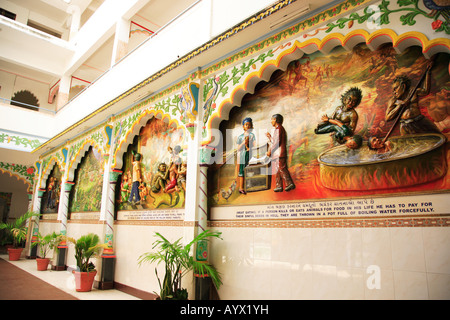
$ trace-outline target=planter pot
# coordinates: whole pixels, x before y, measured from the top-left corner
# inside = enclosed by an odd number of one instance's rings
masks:
[[[79,292],[86,292],[91,291],[93,285],[94,279],[98,271],[86,272],[73,271],[73,273],[75,277],[76,291]]]
[[[36,258],[37,266],[37,270],[40,271],[45,271],[49,268],[48,267],[50,260],[49,258]]]
[[[20,259],[23,249],[24,248],[8,248],[9,260],[12,261],[16,261]]]

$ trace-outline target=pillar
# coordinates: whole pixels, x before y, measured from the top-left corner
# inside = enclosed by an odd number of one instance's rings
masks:
[[[199,181],[199,190],[198,197],[199,195],[197,214],[198,224],[197,229],[197,234],[199,234],[207,229],[207,214],[208,210],[207,189],[208,191],[207,182],[207,172],[211,159],[211,155],[215,149],[205,146],[200,151],[200,161],[199,168],[200,166]],[[210,298],[211,279],[207,277],[199,275],[194,275],[196,280],[195,287],[195,300],[209,300]],[[196,250],[196,260],[200,262],[208,262],[208,243],[206,240],[198,242]]]
[[[122,18],[116,23],[115,37],[114,40],[112,55],[111,60],[111,67],[116,63],[128,53],[128,44],[130,29],[130,21]]]
[[[104,243],[108,247],[103,250],[102,257],[102,263],[100,279],[98,285],[98,289],[106,290],[114,288],[114,281],[115,261],[116,257],[113,244],[114,236],[114,223],[115,201],[115,194],[118,177],[123,173],[119,170],[113,169],[109,173],[108,177],[109,187],[107,193],[107,200],[105,204],[105,213],[104,217],[105,221],[105,226]]]
[[[30,250],[28,258],[33,259],[37,258],[37,246],[32,246],[33,243],[37,241],[37,237],[39,232],[39,217],[33,217],[32,222],[32,230]],[[34,211],[40,213],[41,209],[42,198],[44,193],[46,190],[42,188],[39,188],[37,193],[37,197],[35,200],[34,207]]]
[[[74,39],[78,32],[80,27],[81,13],[80,7],[74,5],[70,5],[67,9],[67,13],[71,14],[70,27],[69,41]]]
[[[58,212],[58,220],[61,220],[60,234],[67,237],[67,226],[69,210],[68,211],[69,202],[69,198],[71,190],[75,182],[65,181],[62,182],[61,190],[64,190],[64,192],[61,192],[59,205]],[[61,271],[66,269],[66,259],[68,247],[66,241],[63,240],[58,246],[58,250],[57,254],[56,265],[51,268],[57,271]]]
[[[56,100],[56,111],[57,111],[63,107],[69,100],[69,95],[71,87],[71,76],[65,75],[60,79],[59,87]]]
[[[30,247],[31,243],[29,240],[31,239],[31,232],[32,220],[31,218],[26,221],[26,237],[25,252],[29,252]],[[33,205],[33,193],[32,191],[28,191],[28,207],[27,211],[29,212],[32,211]]]

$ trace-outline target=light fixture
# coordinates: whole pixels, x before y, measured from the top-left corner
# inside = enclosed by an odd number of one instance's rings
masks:
[[[272,30],[283,25],[287,24],[287,23],[292,21],[310,11],[310,6],[308,3],[307,5],[301,8],[290,13],[285,14],[283,17],[270,24],[270,29]]]
[[[71,2],[71,0],[63,0],[65,3],[70,4]]]

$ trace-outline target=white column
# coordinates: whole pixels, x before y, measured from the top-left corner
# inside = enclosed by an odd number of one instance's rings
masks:
[[[65,75],[60,79],[59,87],[56,100],[56,110],[58,110],[64,106],[69,100],[69,95],[71,87],[71,76]]]
[[[77,34],[79,30],[80,27],[81,11],[79,7],[74,5],[68,6],[67,13],[71,14],[71,21],[70,28],[69,41],[73,39]]]
[[[117,21],[116,25],[114,41],[112,54],[111,61],[111,66],[115,65],[114,64],[128,53],[128,46],[130,27],[130,21],[122,18]]]

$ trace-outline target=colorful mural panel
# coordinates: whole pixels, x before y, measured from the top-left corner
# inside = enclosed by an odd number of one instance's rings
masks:
[[[132,210],[166,208],[183,208],[185,203],[186,177],[186,168],[185,131],[177,129],[163,121],[153,117],[139,132],[123,157],[123,173],[119,179],[119,183],[116,189],[117,210]]]
[[[42,198],[41,205],[41,213],[57,213],[58,211],[60,196],[61,188],[62,174],[60,170],[58,165],[54,165],[54,167],[51,172],[47,180],[45,191]]]
[[[101,207],[102,189],[103,181],[104,161],[103,157],[97,149],[90,147],[76,169],[75,177],[74,181],[75,183],[71,191],[69,202],[69,208],[70,212],[99,212]]]
[[[254,94],[245,96],[240,107],[232,109],[229,120],[221,123],[224,151],[223,163],[216,163],[210,170],[210,185],[215,186],[210,192],[210,205],[234,205],[331,198],[365,197],[379,194],[442,191],[449,189],[447,138],[450,126],[449,106],[448,101],[450,82],[448,71],[449,55],[441,53],[429,60],[424,57],[420,47],[410,47],[398,55],[390,43],[374,51],[361,44],[348,51],[339,46],[327,54],[317,52],[306,55],[290,63],[286,71],[276,71],[268,82],[259,83]],[[243,123],[245,118],[252,118],[255,146],[253,153],[245,163],[244,188],[239,184],[238,137],[244,132]],[[284,120],[282,124],[287,136],[285,146],[278,142],[282,156],[276,157],[270,154],[275,137],[284,135],[283,130],[276,130],[275,114],[281,115]],[[368,140],[375,143],[369,148]],[[281,190],[279,181],[288,181],[283,183]],[[284,163],[288,171],[283,171]]]

